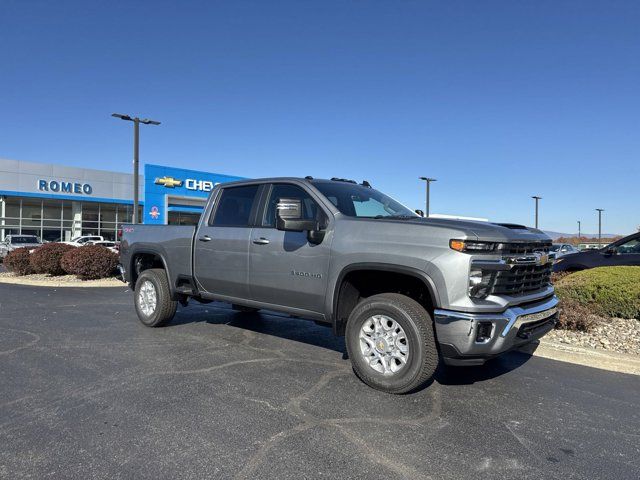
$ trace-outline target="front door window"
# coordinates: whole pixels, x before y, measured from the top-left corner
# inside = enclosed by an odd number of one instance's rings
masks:
[[[640,239],[634,239],[622,244],[617,247],[617,254],[640,254]]]

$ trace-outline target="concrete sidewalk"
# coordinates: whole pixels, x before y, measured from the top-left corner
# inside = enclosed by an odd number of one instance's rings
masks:
[[[522,352],[545,358],[609,371],[636,375],[640,375],[640,355],[634,355],[621,353],[605,350],[599,350],[588,348],[575,346],[568,344],[547,340],[543,338],[539,345],[535,344],[528,345],[520,349]]]

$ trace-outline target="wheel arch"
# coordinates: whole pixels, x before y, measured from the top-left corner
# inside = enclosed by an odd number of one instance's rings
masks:
[[[163,255],[159,252],[157,250],[141,248],[131,253],[128,267],[130,274],[130,283],[132,288],[134,288],[138,277],[142,271],[151,268],[162,268],[166,273],[170,290],[173,288],[171,282],[168,280],[171,278],[169,269],[166,261]],[[149,262],[140,270],[138,262],[142,259],[147,259]]]
[[[351,290],[352,286],[349,281],[354,275],[366,273],[379,275],[392,274],[394,279],[402,278],[411,279],[415,286],[419,285],[428,296],[428,311],[439,307],[439,301],[435,284],[432,278],[423,271],[413,267],[373,262],[365,262],[348,265],[341,270],[333,287],[331,302],[331,322],[333,326],[334,334],[343,335],[346,322],[346,318],[361,297],[354,298],[355,292]],[[384,291],[393,292],[394,288]]]

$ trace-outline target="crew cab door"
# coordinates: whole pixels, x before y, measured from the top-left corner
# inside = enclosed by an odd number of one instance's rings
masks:
[[[249,264],[250,292],[251,299],[264,303],[296,308],[320,313],[324,312],[324,304],[330,255],[331,227],[329,223],[330,213],[325,211],[309,192],[300,186],[286,183],[277,183],[266,187],[267,191],[263,194],[264,202],[252,233]],[[318,220],[325,225],[325,235],[320,243],[310,243],[305,232],[280,231],[276,229],[276,205],[279,198],[298,198],[302,200],[305,219]]]
[[[196,233],[194,244],[194,275],[201,288],[210,294],[243,298],[248,298],[248,260],[252,221],[258,205],[260,185],[254,184],[241,186],[222,187],[208,219],[203,218]]]

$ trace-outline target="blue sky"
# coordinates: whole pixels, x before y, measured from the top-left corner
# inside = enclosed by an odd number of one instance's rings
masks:
[[[417,179],[424,174],[439,179],[432,189],[432,211],[533,224],[533,194],[541,195],[541,228],[573,232],[581,219],[584,231],[597,232],[596,207],[605,208],[603,231],[628,234],[639,225],[640,94],[640,3],[615,1],[319,1],[49,2],[5,0],[0,5],[0,157],[127,171],[131,164],[131,125],[109,117],[112,112],[137,114],[162,121],[161,127],[145,127],[141,134],[141,161],[250,177],[286,175],[364,179],[415,209],[424,207],[424,184]]]

